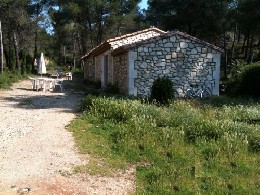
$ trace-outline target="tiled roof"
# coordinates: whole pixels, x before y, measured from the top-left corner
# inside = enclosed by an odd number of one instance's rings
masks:
[[[183,37],[201,44],[205,45],[214,49],[222,53],[225,51],[221,48],[209,43],[205,41],[203,41],[186,33],[178,31],[171,31],[157,36],[152,37],[148,39],[139,41],[131,44],[124,45],[112,51],[112,55],[114,55],[125,52],[130,49],[135,47],[138,46],[150,43],[154,41],[160,40],[160,39],[169,37],[173,35],[178,35]]]
[[[114,39],[110,39],[102,43],[88,52],[88,53],[81,58],[82,59],[83,59],[91,55],[92,54],[97,55],[104,52],[109,49],[110,49],[111,45],[111,43],[117,41],[121,40],[138,35],[139,34],[146,33],[150,31],[152,31],[156,32],[160,34],[165,34],[166,32],[154,27],[153,27],[143,30],[128,34],[123,35],[115,38]]]

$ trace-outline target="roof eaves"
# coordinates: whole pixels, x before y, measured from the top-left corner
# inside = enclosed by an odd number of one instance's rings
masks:
[[[132,33],[127,34],[117,37],[113,38],[115,39],[110,39],[106,41],[110,43],[111,42],[112,42],[127,38],[133,36],[144,33],[151,31],[154,31],[161,34],[165,34],[166,32],[157,28],[153,27],[143,30]]]
[[[160,40],[160,39],[171,36],[176,34],[184,37],[199,43],[203,44],[216,50],[222,53],[225,51],[221,48],[209,43],[205,41],[203,41],[186,33],[179,31],[169,31],[169,32],[156,36],[150,38],[145,40],[141,40],[141,41],[130,44],[124,45],[118,48],[117,48],[111,52],[112,55],[116,55],[123,52],[121,51],[125,51],[128,50],[137,46],[149,43],[152,41]]]
[[[117,37],[113,38],[115,39],[110,39],[102,43],[96,47],[90,50],[87,54],[80,58],[82,59],[86,58],[93,54],[93,55],[97,55],[101,52],[102,52],[104,47],[109,49],[111,45],[110,43],[120,40],[130,37],[140,34],[145,33],[150,31],[154,31],[160,34],[161,35],[166,33],[166,32],[157,28],[153,27],[146,29],[132,33],[127,34]],[[109,47],[108,45],[109,43]]]
[[[106,41],[102,43],[96,47],[90,50],[87,54],[80,58],[82,59],[86,58],[93,54],[96,55],[97,55],[105,49],[109,49],[110,48],[110,44]]]

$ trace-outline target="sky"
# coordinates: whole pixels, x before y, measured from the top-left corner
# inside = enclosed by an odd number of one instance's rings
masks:
[[[147,4],[147,0],[142,0],[140,4],[139,5],[141,9],[147,9],[148,5]]]

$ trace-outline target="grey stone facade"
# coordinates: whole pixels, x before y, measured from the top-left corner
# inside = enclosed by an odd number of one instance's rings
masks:
[[[196,85],[203,88],[208,88],[211,94],[214,94],[214,88],[218,87],[219,83],[215,80],[215,75],[218,72],[215,59],[214,58],[219,52],[209,47],[178,35],[176,35],[136,47],[130,50],[137,53],[137,58],[134,63],[135,68],[137,71],[137,77],[135,80],[135,86],[137,89],[137,95],[144,96],[149,96],[151,87],[154,80],[159,77],[169,77],[173,82],[176,95],[182,97],[187,89],[192,85]]]
[[[196,85],[201,88],[207,88],[212,95],[219,95],[220,60],[222,49],[181,32],[153,32],[147,31],[129,36],[117,38],[110,40],[111,47],[106,51],[94,56],[89,55],[85,60],[85,78],[89,80],[100,81],[104,78],[103,63],[104,65],[104,56],[108,55],[109,62],[107,75],[109,84],[118,86],[121,93],[138,96],[150,96],[153,81],[159,77],[169,77],[173,82],[175,95],[179,97],[183,97],[187,89],[192,85]]]

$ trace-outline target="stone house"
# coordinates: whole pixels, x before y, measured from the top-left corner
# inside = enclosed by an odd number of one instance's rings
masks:
[[[219,95],[220,63],[222,49],[185,33],[178,31],[165,32],[156,28],[151,28],[108,40],[98,46],[82,57],[84,64],[84,79],[94,81],[101,82],[101,87],[105,88],[111,85],[116,85],[122,93],[129,95],[140,96],[149,96],[151,92],[151,87],[155,79],[164,76],[170,78],[173,82],[175,95],[179,97],[183,97],[187,89],[192,84],[203,88],[207,87],[210,91],[212,95]]]

